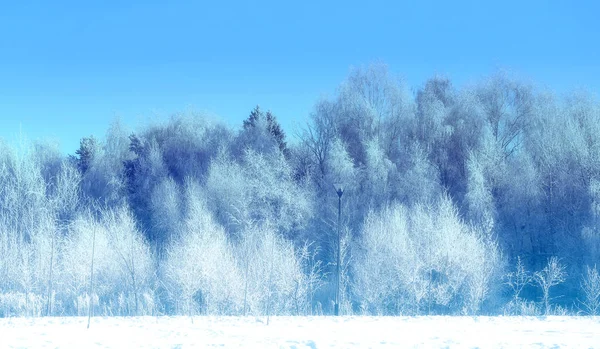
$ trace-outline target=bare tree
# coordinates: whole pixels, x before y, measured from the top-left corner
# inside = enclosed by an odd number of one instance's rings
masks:
[[[532,284],[531,283],[533,280],[531,273],[527,271],[522,261],[520,255],[517,259],[516,268],[514,272],[507,273],[505,277],[506,283],[513,291],[513,300],[517,303],[520,299],[520,294],[525,286]]]
[[[551,257],[548,262],[545,268],[541,271],[535,272],[533,277],[535,281],[539,286],[542,290],[543,294],[543,300],[545,312],[547,316],[550,312],[550,289],[554,286],[558,285],[564,282],[566,277],[565,267],[562,265],[557,257]]]
[[[509,286],[512,292],[512,298],[505,306],[504,312],[511,315],[530,315],[539,311],[534,302],[528,302],[521,298],[521,293],[526,286],[532,285],[534,281],[532,273],[527,270],[520,256],[518,255],[515,270],[504,275],[505,285]]]
[[[493,136],[505,155],[507,157],[513,154],[522,144],[522,135],[528,126],[533,107],[533,97],[532,88],[509,77],[505,74],[500,73],[494,76],[489,79],[478,89],[477,94],[479,100],[485,112],[487,120],[492,130]]]

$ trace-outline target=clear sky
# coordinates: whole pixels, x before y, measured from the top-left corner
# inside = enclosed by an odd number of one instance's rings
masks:
[[[333,94],[352,66],[365,65],[373,61],[384,61],[414,89],[436,74],[444,74],[459,84],[474,81],[501,68],[513,71],[561,93],[576,88],[586,88],[594,93],[600,92],[600,6],[594,1],[418,1],[407,4],[402,1],[246,1],[108,1],[5,1],[0,8],[0,137],[14,142],[21,128],[29,139],[48,138],[60,141],[63,152],[73,153],[81,137],[92,134],[102,137],[110,122],[117,116],[127,125],[135,128],[145,117],[166,116],[174,112],[191,110],[216,114],[233,126],[238,126],[256,104],[275,113],[289,134],[294,123],[303,124],[319,96]]]

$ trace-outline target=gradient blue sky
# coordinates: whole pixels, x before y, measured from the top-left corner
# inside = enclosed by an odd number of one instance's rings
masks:
[[[600,91],[600,6],[595,2],[563,1],[418,1],[408,4],[398,1],[329,2],[280,0],[271,2],[191,1],[39,1],[4,2],[0,9],[0,136],[9,141],[17,139],[20,128],[29,139],[50,138],[61,142],[63,152],[73,153],[82,136],[93,134],[101,138],[110,123],[116,116],[133,129],[147,117],[165,117],[174,112],[192,110],[217,114],[233,126],[238,126],[256,104],[275,113],[289,135],[295,122],[303,124],[319,96],[333,94],[352,66],[364,65],[376,60],[385,62],[415,89],[435,74],[444,74],[459,85],[474,81],[499,69],[508,69],[561,93],[577,88],[586,88],[594,93]]]

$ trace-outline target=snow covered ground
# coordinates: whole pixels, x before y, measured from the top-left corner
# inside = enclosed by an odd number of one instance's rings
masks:
[[[450,348],[557,348],[600,348],[600,317],[549,317],[545,318],[501,317],[357,317],[272,317],[268,326],[265,318],[245,317],[195,317],[193,323],[189,317],[93,318],[90,329],[86,329],[87,318],[10,318],[0,319],[0,348],[203,348],[207,347],[246,348]]]

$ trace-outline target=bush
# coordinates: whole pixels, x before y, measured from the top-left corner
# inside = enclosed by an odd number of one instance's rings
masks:
[[[541,316],[542,312],[538,305],[534,302],[525,300],[518,298],[520,299],[514,299],[510,301],[504,306],[503,313],[506,316]]]

